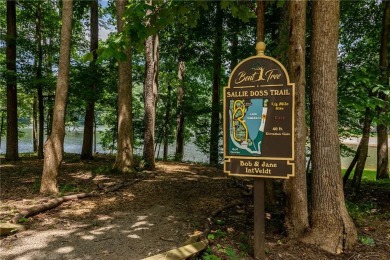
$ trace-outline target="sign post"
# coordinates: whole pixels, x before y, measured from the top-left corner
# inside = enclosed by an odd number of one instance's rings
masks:
[[[224,103],[223,107],[224,119],[223,129],[224,135],[224,171],[231,176],[255,178],[254,185],[254,245],[255,259],[265,259],[265,221],[264,178],[270,178],[287,179],[294,176],[294,135],[295,85],[290,82],[288,74],[283,65],[275,59],[264,54],[265,45],[262,41],[256,44],[257,54],[242,61],[235,67],[229,78],[228,86],[224,88]]]

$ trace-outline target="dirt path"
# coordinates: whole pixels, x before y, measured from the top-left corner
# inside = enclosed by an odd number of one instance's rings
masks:
[[[93,259],[112,260],[120,259],[137,260],[181,246],[188,236],[199,230],[203,230],[206,219],[215,211],[229,205],[234,201],[244,201],[242,206],[229,208],[213,218],[211,226],[210,246],[204,254],[202,259],[253,259],[253,196],[243,196],[242,190],[235,185],[232,179],[216,168],[190,164],[159,162],[156,171],[137,173],[143,180],[110,193],[75,201],[66,202],[54,209],[30,218],[25,224],[28,230],[5,237],[0,237],[0,260],[18,259]],[[330,255],[318,249],[287,238],[283,226],[284,217],[282,185],[282,181],[274,181],[276,204],[267,208],[266,233],[267,259],[338,259],[375,259],[386,260],[390,259],[390,205],[388,200],[390,192],[385,183],[363,185],[360,198],[350,198],[350,205],[359,234],[359,241],[352,250],[338,256]],[[50,199],[39,194],[39,182],[42,171],[42,161],[32,158],[24,158],[16,163],[0,163],[0,222],[8,221],[22,209],[43,203]],[[77,155],[66,155],[59,178],[60,190],[64,194],[97,191],[97,185],[107,185],[129,180],[129,175],[109,173],[115,158],[101,156],[92,162],[80,162]],[[251,185],[252,181],[248,180],[242,184]]]
[[[239,190],[228,186],[229,180],[219,170],[194,165],[159,163],[156,172],[148,173],[145,180],[115,192],[98,197],[64,203],[60,207],[34,217],[28,222],[29,230],[3,238],[0,242],[1,249],[0,254],[0,259],[139,259],[181,246],[184,241],[195,231],[203,228],[203,224],[207,216],[215,209],[231,202],[231,200],[240,196]],[[17,188],[25,192],[24,200],[18,199],[11,194],[11,189],[14,185],[4,178],[2,182],[2,219],[6,220],[15,211],[44,199],[31,189],[31,180],[34,176],[27,174],[20,181],[30,183]],[[63,178],[67,179],[67,183],[72,183],[73,179],[82,178],[78,182],[79,187],[82,183],[88,187],[88,182],[102,182],[115,181],[119,176],[94,175],[92,171],[75,172],[71,169],[66,169]],[[94,186],[89,183],[89,189]]]

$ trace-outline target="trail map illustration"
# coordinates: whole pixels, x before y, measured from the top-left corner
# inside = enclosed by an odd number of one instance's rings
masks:
[[[263,136],[266,120],[268,99],[256,98],[246,100],[244,99],[230,100],[229,105],[229,133],[228,154],[232,155],[251,156],[262,156],[262,144]]]

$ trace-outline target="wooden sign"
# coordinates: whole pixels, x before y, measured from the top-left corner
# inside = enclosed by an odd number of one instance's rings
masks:
[[[256,47],[258,54],[244,60],[237,65],[230,76],[228,86],[224,88],[224,103],[223,107],[224,119],[224,171],[230,175],[237,176],[271,178],[279,178],[286,179],[294,175],[294,135],[295,85],[289,81],[288,73],[282,64],[275,59],[264,55],[265,43],[258,43]]]

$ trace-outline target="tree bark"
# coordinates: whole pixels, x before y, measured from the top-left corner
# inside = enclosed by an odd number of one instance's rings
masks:
[[[185,66],[185,62],[181,60],[179,62],[178,69],[178,73],[179,85],[177,89],[177,116],[176,139],[176,145],[175,160],[178,161],[182,161],[183,159],[184,147],[184,108],[183,110],[185,92],[184,81]]]
[[[38,111],[37,97],[38,96],[34,95],[33,100],[33,110],[32,121],[33,129],[32,133],[33,137],[32,143],[33,141],[33,151],[34,153],[38,152],[38,116],[37,109]]]
[[[382,92],[379,93],[379,98],[384,101],[384,106],[378,110],[378,116],[379,122],[377,126],[377,179],[389,179],[389,162],[388,139],[388,126],[389,122],[384,122],[380,119],[381,114],[386,115],[389,110],[389,96]],[[388,53],[390,22],[390,2],[386,1],[387,2],[383,2],[384,6],[384,10],[382,26],[381,42],[380,51],[380,60],[381,80],[383,85],[388,86],[389,84],[389,70]]]
[[[63,156],[63,148],[65,132],[65,114],[67,99],[69,84],[70,56],[73,7],[73,0],[66,1],[63,1],[62,17],[61,38],[60,48],[59,67],[56,88],[55,102],[53,116],[53,124],[52,131],[44,146],[44,161],[43,172],[40,190],[41,193],[58,193],[57,178],[62,160]]]
[[[124,173],[133,171],[133,144],[132,109],[132,67],[131,62],[132,56],[129,38],[128,40],[126,37],[124,51],[127,57],[126,61],[120,61],[118,64],[118,75],[119,79],[118,86],[118,128],[117,153],[114,168],[119,171]],[[117,23],[118,33],[122,33],[124,29],[124,22],[123,18],[126,8],[127,0],[117,0],[116,3]]]
[[[232,31],[231,38],[231,56],[230,67],[230,71],[231,73],[236,66],[237,66],[238,62],[238,39],[240,27],[240,23],[238,18],[236,18],[232,17],[231,20],[232,24],[231,25],[232,29],[230,30]]]
[[[340,149],[338,135],[337,86],[337,66],[339,11],[339,1],[318,0],[312,3],[312,25],[310,67],[311,105],[311,126],[310,133],[312,156],[312,172],[311,187],[312,191],[311,206],[311,229],[303,241],[310,244],[315,244],[324,250],[334,254],[338,254],[352,247],[357,241],[357,232],[353,222],[349,215],[345,205],[341,174]]]
[[[343,182],[344,190],[346,186],[350,175],[355,166],[357,162],[361,151],[362,143],[362,138],[361,141],[360,140],[359,145],[355,153],[355,155],[353,159],[345,173],[343,178]]]
[[[306,8],[307,2],[299,0],[289,1],[289,24],[290,28],[288,58],[290,81],[295,83],[295,173],[295,177],[289,179],[284,182],[284,190],[286,194],[286,209],[285,224],[289,237],[300,237],[309,229],[306,174],[306,130],[305,107],[306,104],[305,99],[305,77],[306,29]]]
[[[163,156],[163,160],[166,161],[167,161],[168,157],[168,153],[169,137],[169,129],[170,131],[169,123],[171,115],[170,113],[171,111],[171,95],[172,87],[169,83],[168,87],[167,100],[166,106],[166,110],[164,122],[164,137]]]
[[[149,170],[155,169],[155,153],[154,149],[155,139],[155,123],[156,111],[157,89],[158,68],[158,64],[159,40],[157,33],[156,35],[148,37],[145,42],[145,50],[146,60],[145,64],[146,70],[145,80],[144,99],[144,105],[145,113],[144,118],[145,126],[144,137],[143,158],[145,161],[145,168]],[[146,26],[151,26],[153,22],[149,19],[146,24]],[[147,15],[151,15],[152,11],[147,9]],[[148,4],[152,6],[152,1],[149,1]]]
[[[6,51],[6,63],[7,75],[6,79],[7,91],[7,127],[6,150],[6,160],[19,160],[18,147],[18,139],[17,104],[17,87],[16,64],[16,39],[17,35],[16,26],[16,0],[7,0],[7,28]]]
[[[212,94],[212,103],[211,122],[210,145],[210,165],[217,165],[219,160],[219,144],[220,122],[220,83],[221,77],[222,55],[222,42],[223,34],[222,36],[223,26],[223,12],[220,5],[220,1],[216,1],[216,17],[214,22],[215,24],[215,37],[213,53],[214,53],[213,58],[213,71]]]
[[[96,89],[95,82],[90,82],[88,100],[85,117],[84,126],[83,145],[82,143],[81,160],[93,160],[93,151],[94,123],[95,101],[95,93]],[[90,18],[90,50],[93,54],[93,59],[90,65],[90,71],[93,75],[97,74],[96,62],[97,58],[98,40],[99,27],[98,20],[98,1],[96,0],[91,1]]]
[[[352,184],[356,193],[359,191],[362,177],[367,157],[368,153],[369,140],[370,134],[370,129],[372,120],[371,115],[371,109],[367,107],[365,112],[365,116],[363,125],[362,134],[362,138],[359,146],[361,146],[353,178]]]
[[[37,85],[38,107],[39,121],[38,154],[38,159],[43,159],[44,155],[43,154],[44,132],[44,113],[43,90],[42,81],[43,59],[42,36],[42,20],[41,3],[37,1],[36,18],[36,33],[37,55],[37,61],[38,59],[37,66],[36,75]]]

